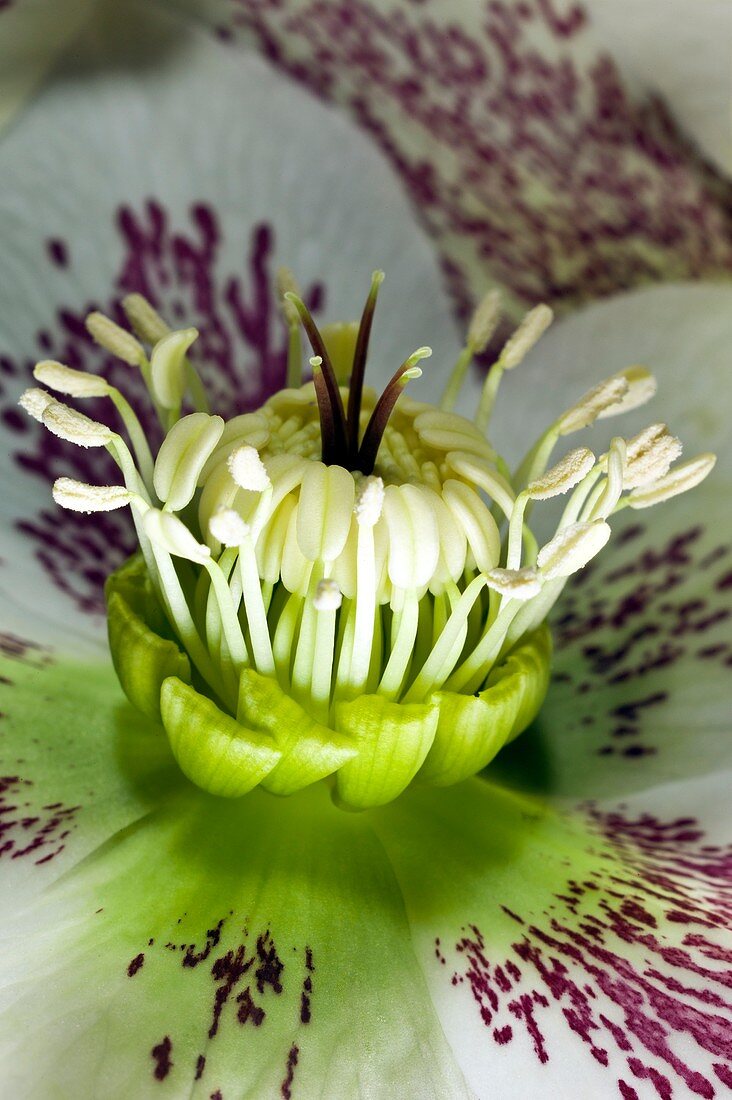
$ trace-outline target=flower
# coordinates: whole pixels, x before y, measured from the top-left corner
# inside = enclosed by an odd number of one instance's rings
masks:
[[[239,798],[260,784],[272,794],[290,795],[332,776],[336,802],[351,810],[373,809],[398,797],[413,781],[447,787],[475,775],[536,718],[548,688],[551,645],[545,620],[568,580],[599,554],[611,536],[608,519],[622,508],[645,509],[699,485],[713,469],[716,456],[706,453],[677,465],[682,443],[657,423],[626,440],[617,435],[600,458],[583,446],[550,463],[558,440],[644,404],[656,391],[654,376],[639,366],[628,368],[599,383],[558,416],[531,446],[513,476],[486,436],[502,373],[517,368],[553,319],[543,304],[526,315],[489,370],[473,422],[450,411],[471,356],[484,349],[498,321],[499,303],[493,290],[478,307],[440,407],[409,400],[404,392],[432,350],[421,346],[396,369],[381,396],[364,388],[371,328],[383,272],[376,271],[359,324],[320,330],[299,295],[285,288],[282,305],[289,330],[287,388],[275,392],[260,409],[227,421],[209,413],[208,398],[188,354],[198,335],[195,329],[172,330],[140,294],[122,300],[129,322],[152,349],[96,310],[87,317],[86,327],[96,343],[140,370],[165,433],[155,458],[132,407],[106,380],[49,359],[36,364],[33,375],[48,389],[26,389],[18,403],[56,437],[85,449],[108,448],[124,483],[100,486],[61,476],[53,485],[54,500],[72,512],[103,513],[131,506],[141,553],[106,581],[108,629],[113,662],[126,696],[145,716],[161,721],[183,774],[209,794]],[[78,398],[109,396],[123,421],[129,440],[54,397],[53,392]],[[540,547],[527,522],[532,504],[561,496],[569,496],[552,538]],[[302,385],[301,320],[312,347],[312,380]],[[182,415],[186,397],[198,410]]]
[[[485,777],[439,791],[414,788],[385,807],[350,816],[334,809],[321,784],[282,800],[259,790],[230,803],[199,792],[180,776],[158,727],[124,703],[94,617],[101,577],[131,544],[117,510],[69,525],[40,489],[49,475],[91,483],[100,451],[77,451],[23,426],[15,402],[26,381],[28,350],[107,380],[141,406],[137,367],[115,364],[86,338],[81,318],[93,306],[121,321],[121,297],[141,291],[170,319],[200,330],[190,354],[228,417],[246,414],[287,377],[287,341],[275,323],[272,257],[294,263],[315,318],[348,316],[362,271],[382,262],[403,302],[374,334],[374,379],[384,384],[400,350],[430,337],[437,365],[456,361],[460,352],[429,247],[381,160],[347,125],[291,90],[260,64],[149,9],[131,25],[126,12],[107,14],[5,136],[0,151],[4,261],[10,274],[2,286],[4,421],[14,459],[4,495],[3,565],[5,764],[2,858],[6,902],[3,1001],[6,1087],[16,1095],[183,1095],[505,1095],[573,1092],[579,1072],[595,1095],[715,1095],[729,1082],[725,941],[729,918],[729,850],[724,848],[727,621],[730,589],[723,500],[730,480],[726,458],[683,508],[618,516],[619,543],[566,592],[556,614],[556,674],[538,723],[498,757]],[[729,291],[704,285],[657,288],[612,300],[558,324],[508,381],[521,389],[523,440],[593,383],[639,358],[654,366],[664,415],[692,448],[724,451]],[[702,219],[682,219],[684,243],[666,243],[654,227],[654,275],[717,273],[700,241],[726,238],[698,228],[723,225],[713,198],[724,190],[677,146],[679,177],[705,181]],[[461,259],[458,211],[448,226],[453,285],[474,302],[486,269]],[[622,279],[646,253],[628,221],[626,244],[603,277]],[[515,427],[498,415],[495,444],[514,458]],[[420,183],[405,127],[404,169],[416,198]],[[480,384],[468,373],[460,412],[475,412]],[[445,373],[432,370],[422,380],[431,399],[444,387]],[[590,438],[596,454],[608,448],[600,423]],[[16,2],[0,18],[20,20],[24,9]],[[134,118],[135,152],[123,137]],[[429,170],[420,174],[429,206]]]

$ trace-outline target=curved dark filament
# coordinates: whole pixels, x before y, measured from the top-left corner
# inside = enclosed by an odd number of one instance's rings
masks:
[[[315,356],[321,360],[314,372],[314,380],[321,422],[322,449],[323,461],[329,464],[339,464],[348,467],[349,448],[344,409],[335,373],[322,337],[308,309],[299,297],[289,291],[285,296],[297,309]],[[321,384],[315,377],[320,374]]]
[[[370,290],[363,311],[358,332],[349,387],[347,414],[347,432],[352,463],[356,463],[359,444],[359,424],[365,371],[371,330],[379,288],[384,278],[384,273],[376,270],[373,274]]]

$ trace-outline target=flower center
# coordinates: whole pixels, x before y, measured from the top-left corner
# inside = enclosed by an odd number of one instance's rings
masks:
[[[210,411],[191,356],[196,330],[171,331],[146,300],[134,295],[123,304],[139,339],[96,313],[87,322],[94,339],[141,371],[166,435],[155,457],[131,405],[106,380],[51,361],[37,364],[34,375],[51,390],[77,398],[109,397],[125,427],[127,439],[39,389],[27,391],[20,404],[56,435],[82,447],[107,447],[120,467],[122,485],[96,486],[61,478],[54,485],[54,498],[65,507],[88,512],[131,506],[142,554],[110,579],[107,590],[111,650],[122,685],[133,704],[163,723],[175,755],[187,776],[210,793],[237,797],[258,784],[283,795],[332,775],[337,802],[354,809],[386,803],[416,778],[442,786],[473,775],[533,719],[547,691],[550,641],[544,621],[567,580],[601,550],[610,535],[609,518],[623,507],[646,507],[699,483],[714,463],[707,454],[671,469],[681,446],[663,425],[653,425],[630,440],[617,436],[603,456],[577,446],[551,465],[559,439],[645,402],[656,390],[651,374],[633,366],[595,386],[548,426],[513,473],[489,443],[487,432],[502,375],[518,366],[552,319],[547,306],[532,310],[502,349],[488,375],[473,422],[451,411],[472,357],[487,346],[496,325],[500,303],[492,291],[478,307],[439,408],[403,395],[430,349],[422,347],[404,360],[380,395],[364,386],[370,333],[382,274],[376,272],[359,323],[318,329],[286,272],[280,276],[281,302],[289,334],[288,385],[254,412],[225,422]],[[553,537],[540,547],[527,522],[534,504],[563,494],[567,498]],[[311,344],[312,381],[302,382],[301,325]]]

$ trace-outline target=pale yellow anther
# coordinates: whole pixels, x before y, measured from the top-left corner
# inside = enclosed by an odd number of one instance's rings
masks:
[[[628,380],[621,376],[613,376],[600,383],[585,394],[571,407],[563,413],[556,423],[556,429],[559,435],[569,434],[590,426],[603,412],[607,413],[624,399],[629,390]]]
[[[69,510],[87,514],[116,510],[130,503],[131,494],[124,486],[114,485],[93,485],[62,476],[55,481],[52,492],[56,503]]]
[[[209,522],[209,531],[213,538],[227,547],[240,547],[250,533],[250,527],[234,509],[228,508],[221,508],[213,514]]]
[[[609,539],[611,531],[609,525],[601,519],[586,523],[574,523],[562,529],[546,544],[540,550],[537,557],[537,565],[543,577],[548,580],[569,576],[582,568],[602,549]]]
[[[178,511],[185,507],[193,498],[202,468],[218,443],[224,429],[223,418],[202,413],[192,413],[177,421],[164,439],[155,462],[153,482],[158,498],[165,503],[168,510]]]
[[[540,304],[533,308],[523,319],[516,330],[506,343],[500,354],[499,363],[504,370],[510,370],[519,365],[541,337],[553,320],[553,312],[547,304]]]
[[[695,487],[705,479],[714,467],[717,457],[710,453],[704,453],[672,469],[665,475],[654,482],[631,492],[627,499],[630,507],[636,509],[647,508],[672,498]]]
[[[469,324],[467,336],[467,345],[475,355],[484,351],[494,333],[500,317],[501,307],[501,292],[495,288],[488,291],[479,302],[473,313]]]
[[[355,486],[352,473],[337,465],[328,466],[321,462],[311,462],[305,468],[302,480],[297,517],[297,540],[302,554],[310,561],[319,560],[333,562],[343,550],[351,525],[355,496]]]
[[[56,399],[46,391],[39,388],[29,388],[21,394],[18,403],[26,413],[39,422],[42,422],[44,412]]]
[[[58,401],[51,401],[42,414],[42,423],[56,436],[84,448],[106,446],[114,439],[115,433],[105,425],[91,419]]]
[[[132,366],[141,366],[146,360],[145,350],[135,337],[103,314],[95,311],[88,315],[85,322],[87,330],[96,343],[117,357]]]
[[[592,451],[587,448],[577,448],[569,453],[540,477],[531,482],[527,487],[526,494],[534,500],[544,500],[567,492],[581,481],[595,465],[595,456]]]
[[[105,379],[86,372],[74,369],[55,361],[45,360],[35,365],[33,372],[35,378],[56,392],[72,397],[81,398],[107,395],[110,388]]]
[[[653,424],[626,442],[626,462],[624,478],[624,489],[636,488],[657,480],[665,475],[674,461],[679,457],[682,451],[682,445],[679,439],[671,434],[665,424]]]
[[[152,350],[150,362],[152,386],[156,399],[165,409],[176,410],[180,405],[188,384],[186,365],[187,352],[198,337],[198,332],[194,327],[183,330],[170,332],[159,341]]]
[[[227,466],[231,476],[239,487],[256,492],[262,492],[269,488],[271,484],[270,478],[257,450],[253,446],[246,444],[236,448],[228,457]]]
[[[508,599],[514,599],[523,601],[533,598],[541,591],[541,581],[537,572],[530,568],[513,569],[495,568],[486,572],[486,582],[489,587]]]
[[[322,612],[327,611],[335,611],[339,609],[342,603],[342,594],[338,585],[335,580],[328,578],[320,581],[317,586],[315,594],[313,598],[313,605],[316,611]]]
[[[439,531],[436,517],[427,495],[417,486],[409,485],[391,486],[386,487],[384,503],[384,513],[389,535],[388,577],[395,586],[402,589],[416,589],[428,584],[433,575],[439,561]]]
[[[382,513],[384,501],[384,484],[381,478],[376,476],[368,476],[359,484],[354,505],[354,512],[359,526],[372,527],[377,523]]]
[[[197,541],[182,521],[175,515],[151,508],[144,513],[143,522],[145,531],[153,544],[170,554],[201,564],[207,561],[211,555],[210,549]]]
[[[133,293],[123,297],[122,304],[125,313],[133,329],[139,338],[153,346],[170,333],[171,329],[147,299],[139,293]]]
[[[500,534],[495,520],[484,502],[473,487],[454,479],[447,479],[443,487],[443,498],[459,528],[463,532],[476,564],[479,570],[486,573],[498,565],[500,557]]]
[[[598,414],[598,419],[624,414],[647,403],[655,394],[657,390],[657,381],[654,375],[644,367],[637,364],[620,370],[614,377],[624,379],[628,384],[628,389],[623,398],[615,404],[604,409]]]

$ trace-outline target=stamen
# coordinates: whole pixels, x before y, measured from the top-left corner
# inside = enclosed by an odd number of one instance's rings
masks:
[[[448,479],[443,486],[444,501],[464,533],[478,569],[485,573],[497,566],[500,558],[501,539],[496,521],[480,497],[471,486],[453,479]]]
[[[486,348],[495,330],[500,317],[501,305],[501,292],[495,288],[488,291],[479,302],[474,311],[469,324],[466,344],[474,355],[481,354]]]
[[[628,381],[622,375],[615,375],[603,381],[586,393],[557,420],[556,429],[560,437],[583,429],[591,425],[602,413],[606,415],[626,397],[630,388]]]
[[[490,588],[510,600],[526,601],[537,595],[541,589],[541,581],[538,573],[533,568],[509,569],[495,568],[486,572],[486,582]]]
[[[155,490],[159,498],[165,505],[165,511],[181,511],[193,498],[202,469],[219,441],[224,429],[223,418],[202,413],[192,413],[178,421],[167,434],[161,446],[155,463],[153,481]]]
[[[331,466],[312,461],[305,469],[301,485],[296,527],[297,541],[303,556],[310,561],[334,562],[343,550],[349,533],[354,502],[355,488],[352,475],[340,466]]]
[[[33,373],[35,378],[54,391],[69,396],[79,398],[105,396],[109,393],[110,388],[105,379],[80,370],[73,369],[55,361],[46,360],[38,363],[34,368]]]
[[[393,409],[398,399],[409,381],[421,376],[422,372],[416,363],[431,356],[432,350],[427,346],[418,349],[407,359],[393,376],[377,402],[364,434],[357,458],[357,468],[367,475],[373,472],[374,467],[383,435]]]
[[[198,332],[194,327],[183,330],[171,332],[160,340],[153,349],[150,362],[151,370],[151,382],[154,396],[163,408],[174,413],[178,412],[187,387],[188,379],[186,367],[186,354],[198,336]]]
[[[370,476],[364,479],[360,486],[355,501],[354,510],[359,526],[373,527],[378,521],[382,513],[384,500],[384,483],[380,477]]]
[[[604,520],[596,520],[589,523],[575,523],[559,531],[552,540],[541,548],[537,557],[537,565],[543,577],[547,580],[569,576],[583,568],[606,544],[612,531]]]
[[[497,360],[488,370],[475,418],[476,424],[483,432],[487,431],[504,371],[514,369],[519,365],[553,320],[553,312],[547,305],[541,304],[530,311],[524,318],[514,333],[505,344]]]
[[[133,293],[124,297],[122,301],[122,307],[134,331],[140,339],[153,346],[170,333],[171,329],[146,298],[138,293]]]
[[[52,399],[47,405],[42,414],[42,422],[52,433],[60,438],[84,448],[106,446],[111,443],[115,436],[114,432],[106,426],[87,417],[78,411]]]
[[[342,601],[342,594],[338,585],[334,580],[325,578],[318,583],[313,601],[314,608],[319,612],[336,611],[341,607]]]
[[[518,366],[542,336],[553,320],[553,312],[547,304],[539,304],[527,313],[512,336],[509,338],[500,354],[498,361],[504,370],[511,370]]]
[[[18,403],[32,418],[41,423],[43,422],[43,413],[56,399],[45,391],[39,388],[29,388],[21,394]]]
[[[143,519],[144,528],[153,543],[170,554],[201,564],[207,563],[211,556],[210,549],[197,541],[185,525],[177,516],[151,507],[146,512]]]
[[[624,488],[636,488],[658,479],[666,474],[674,460],[679,457],[682,451],[682,443],[670,433],[665,424],[653,424],[626,442],[626,465],[624,479]]]
[[[704,453],[674,468],[663,477],[631,492],[627,498],[627,503],[631,508],[638,509],[646,508],[662,502],[695,487],[705,479],[716,464],[716,455],[709,453]]]
[[[96,343],[130,365],[141,367],[147,361],[144,349],[137,339],[103,314],[95,311],[89,314],[86,318],[85,323],[87,330]]]
[[[214,539],[221,543],[228,548],[239,547],[250,532],[250,527],[234,509],[228,508],[222,508],[213,514],[209,522],[209,530]]]
[[[581,481],[595,465],[595,455],[587,448],[577,448],[569,453],[541,477],[533,481],[527,486],[526,493],[532,500],[545,500],[567,492]]]
[[[356,461],[359,447],[359,427],[365,371],[371,330],[379,289],[385,277],[384,272],[378,270],[373,272],[368,296],[363,311],[359,327],[350,380],[347,414],[347,432],[352,463]]]
[[[239,487],[256,492],[262,492],[271,486],[270,478],[257,450],[248,444],[236,448],[227,459],[227,467],[233,479]]]
[[[66,509],[87,514],[115,510],[130,504],[131,494],[124,486],[110,485],[92,485],[66,477],[60,477],[54,483],[52,492],[55,502]]]
[[[152,492],[153,462],[148,443],[137,415],[119,390],[107,383],[105,379],[54,361],[43,361],[34,366],[34,376],[57,392],[80,399],[105,396],[110,398],[118,412],[129,435],[146,489]]]
[[[606,408],[598,414],[598,420],[626,413],[646,404],[655,394],[657,390],[657,381],[652,373],[640,365],[632,365],[618,372],[614,377],[619,378],[624,378],[628,384],[628,390],[622,399],[613,405]]]
[[[418,589],[428,584],[437,565],[439,557],[439,532],[436,517],[426,494],[416,485],[387,486],[384,498],[384,515],[388,529],[390,542],[388,564],[388,575],[393,585],[399,589],[410,590]]]

